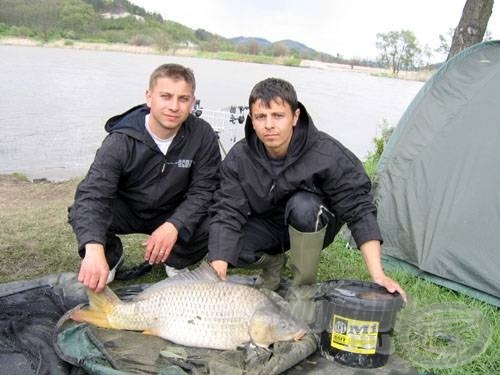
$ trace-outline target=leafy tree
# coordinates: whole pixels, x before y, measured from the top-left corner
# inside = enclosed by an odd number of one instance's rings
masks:
[[[195,38],[201,41],[207,41],[213,38],[213,34],[203,29],[197,29],[195,32]]]
[[[172,21],[164,21],[162,25],[163,30],[167,32],[171,37],[174,41],[179,42],[191,41],[195,39],[195,35],[193,30],[179,23]]]
[[[494,0],[467,0],[463,9],[462,15],[458,25],[454,33],[451,45],[447,59],[448,60],[461,51],[472,45],[482,41],[486,31],[487,25],[493,9]]]
[[[253,41],[249,43],[247,43],[248,53],[248,54],[255,55],[259,55],[262,51],[262,47],[257,42]]]
[[[101,20],[101,26],[103,30],[123,30],[138,29],[141,24],[132,16],[123,17],[110,19]]]
[[[4,23],[0,22],[0,35],[6,33],[10,28],[9,26]]]
[[[212,40],[205,42],[201,42],[199,46],[201,51],[216,52],[222,50],[221,42],[220,41],[216,39],[212,39]]]
[[[288,48],[282,43],[274,43],[270,45],[272,57],[273,56],[277,57],[286,56],[288,52]]]
[[[50,34],[57,31],[57,23],[62,5],[62,0],[21,0],[17,1],[13,0],[0,0],[0,22],[16,26],[31,28],[36,34],[46,40],[48,39]]]
[[[115,13],[122,13],[126,12],[146,17],[148,14],[143,8],[133,4],[127,0],[81,0],[92,6],[95,11],[102,13],[106,12]]]
[[[175,49],[175,44],[171,39],[170,37],[162,35],[163,36],[158,36],[156,39],[156,45],[160,51],[165,52],[169,51],[171,49]]]
[[[235,49],[236,52],[242,54],[247,54],[249,53],[248,44],[236,44]]]
[[[376,47],[380,50],[381,54],[379,59],[383,66],[390,67],[393,74],[397,75],[400,70],[409,70],[415,68],[420,51],[417,40],[413,32],[406,30],[399,31],[390,31],[387,33],[378,33],[377,38]]]
[[[64,0],[60,15],[60,23],[65,30],[71,30],[77,33],[83,33],[88,31],[96,24],[98,17],[92,6],[80,0]]]
[[[402,30],[401,32],[403,44],[402,42],[401,67],[401,69],[406,70],[411,70],[416,68],[419,56],[421,54],[421,50],[419,46],[416,38],[413,32],[406,30]]]
[[[107,5],[109,2],[105,0],[86,0],[84,1],[93,7],[95,11],[100,12],[105,12],[107,9]]]
[[[137,35],[133,35],[128,41],[128,44],[136,46],[150,46],[154,44],[155,44],[155,42],[154,38],[149,35],[139,34],[135,34]]]
[[[428,67],[431,65],[431,59],[433,54],[432,51],[431,47],[427,44],[425,44],[421,52],[422,61],[423,65],[424,65]]]
[[[447,33],[446,35],[440,34],[439,37],[439,46],[434,51],[443,54],[448,54],[450,50],[450,44],[453,37],[454,32],[454,28],[449,28]]]

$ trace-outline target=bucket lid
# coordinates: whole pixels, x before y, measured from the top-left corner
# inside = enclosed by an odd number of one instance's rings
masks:
[[[356,280],[333,280],[322,283],[319,289],[315,299],[326,299],[332,302],[348,305],[353,308],[369,308],[373,310],[389,310],[400,309],[403,305],[402,297],[397,292],[393,293],[389,293],[385,288],[375,283],[371,282]]]

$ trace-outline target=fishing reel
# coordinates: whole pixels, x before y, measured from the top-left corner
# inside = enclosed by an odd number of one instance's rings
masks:
[[[245,121],[249,108],[248,106],[232,106],[229,108],[229,112],[233,115],[230,118],[230,122],[234,124],[236,120],[237,120],[239,124],[243,124]],[[237,116],[237,110],[239,114]]]
[[[244,124],[247,115],[249,111],[249,106],[237,106],[233,105],[221,110],[214,110],[204,109],[201,105],[200,100],[196,100],[193,109],[191,113],[197,117],[206,120],[210,125],[216,134],[223,157],[227,154],[226,149],[229,143],[229,147],[236,143],[239,138],[236,134],[237,132],[238,125]],[[220,136],[224,131],[226,128],[226,135],[225,137],[226,147],[222,143]]]
[[[201,100],[197,99],[191,113],[197,117],[200,117],[203,113],[203,109],[201,106],[200,101]]]

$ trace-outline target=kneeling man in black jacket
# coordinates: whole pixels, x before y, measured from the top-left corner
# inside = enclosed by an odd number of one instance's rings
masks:
[[[210,208],[211,216],[208,259],[222,278],[226,277],[228,264],[237,267],[261,268],[262,272],[257,283],[261,286],[274,290],[279,287],[281,271],[285,262],[284,252],[290,250],[290,260],[293,273],[293,287],[314,284],[321,250],[330,244],[343,224],[347,223],[358,246],[361,250],[373,281],[383,286],[390,292],[399,292],[406,298],[400,285],[385,274],[381,264],[381,236],[376,217],[376,210],[370,192],[371,184],[359,159],[335,139],[317,129],[305,108],[297,99],[296,92],[290,83],[280,79],[270,78],[258,83],[252,90],[249,100],[250,114],[245,125],[245,137],[232,148],[222,163],[220,188],[215,192],[215,204]]]
[[[108,120],[105,127],[108,134],[98,151],[85,179],[80,183],[76,191],[74,205],[70,208],[69,219],[77,238],[80,256],[83,258],[78,279],[87,287],[98,292],[103,290],[107,282],[112,280],[116,269],[123,259],[122,244],[117,234],[142,233],[150,235],[144,244],[144,260],[150,264],[165,263],[167,274],[171,275],[203,258],[207,251],[208,231],[207,215],[218,181],[218,168],[221,160],[216,134],[207,122],[191,114],[195,98],[195,78],[191,69],[175,64],[165,64],[158,67],[150,76],[149,87],[146,93],[146,102]]]

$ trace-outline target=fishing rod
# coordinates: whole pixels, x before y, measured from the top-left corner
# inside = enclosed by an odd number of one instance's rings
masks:
[[[216,133],[219,145],[224,157],[227,153],[220,139],[220,133],[223,132],[227,125],[237,125],[235,124],[243,125],[249,112],[249,106],[242,106],[232,105],[221,110],[212,110],[203,108],[199,99],[197,99],[193,108],[192,113],[194,116],[202,118],[209,123]],[[229,140],[234,144],[237,140],[235,135]]]

